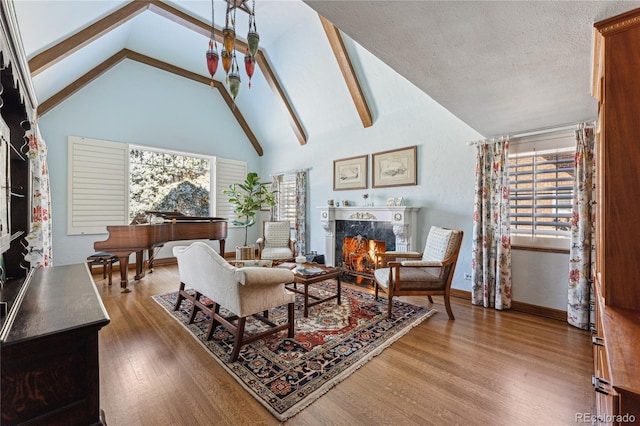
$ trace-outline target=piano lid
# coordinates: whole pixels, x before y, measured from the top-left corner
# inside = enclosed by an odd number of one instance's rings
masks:
[[[215,217],[197,216],[188,216],[180,212],[176,211],[171,212],[159,211],[146,211],[145,213],[149,218],[154,217],[163,219],[166,222],[180,222],[203,221],[227,221],[226,218]],[[156,221],[150,219],[149,221],[153,223]]]

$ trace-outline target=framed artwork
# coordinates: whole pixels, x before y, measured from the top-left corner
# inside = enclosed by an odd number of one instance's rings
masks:
[[[417,185],[417,146],[410,147],[386,151],[372,154],[372,187],[375,188],[400,186]]]
[[[367,189],[368,158],[367,154],[362,156],[352,157],[338,160],[334,160],[333,171],[333,190]]]

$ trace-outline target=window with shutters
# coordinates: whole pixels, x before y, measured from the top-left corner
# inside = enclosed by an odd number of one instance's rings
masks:
[[[68,235],[105,233],[107,225],[122,225],[130,223],[137,213],[145,211],[176,211],[195,216],[213,216],[234,219],[233,208],[221,191],[233,183],[242,181],[246,178],[247,162],[187,153],[70,136],[69,140],[68,205]]]
[[[574,170],[574,148],[555,149],[514,153],[509,155],[510,205],[510,222],[513,245],[524,245],[553,248],[568,248],[571,228]]]
[[[277,204],[275,210],[275,220],[288,220],[290,223],[290,227],[294,228],[296,217],[296,179],[295,174],[290,173],[288,174],[283,174],[276,177],[279,181],[279,191],[276,195]]]

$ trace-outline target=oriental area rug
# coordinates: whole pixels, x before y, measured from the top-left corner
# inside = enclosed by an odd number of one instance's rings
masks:
[[[205,340],[209,316],[199,311],[193,324],[187,324],[192,306],[190,301],[183,301],[179,311],[172,311],[178,292],[157,295],[152,298],[164,308],[166,312],[184,326],[189,332],[243,387],[278,419],[283,421],[295,415],[371,359],[411,329],[435,313],[433,309],[394,300],[393,317],[390,321],[387,317],[387,299],[382,297],[376,302],[374,294],[342,285],[342,305],[337,305],[335,299],[310,307],[308,319],[303,317],[303,295],[296,294],[295,336],[287,339],[286,330],[243,346],[237,361],[230,364],[229,358],[233,345],[233,336],[219,325],[210,341]],[[310,293],[327,296],[336,292],[336,285],[333,279],[310,286]],[[287,310],[284,306],[269,312],[269,319],[276,323],[287,323]],[[246,332],[254,332],[262,326],[258,321],[247,319]],[[230,313],[222,308],[221,312],[226,316]]]

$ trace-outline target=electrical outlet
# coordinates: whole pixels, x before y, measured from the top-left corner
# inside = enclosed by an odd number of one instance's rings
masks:
[[[466,280],[470,280],[472,279],[472,275],[470,273],[466,273],[465,275],[464,273],[464,279]]]

